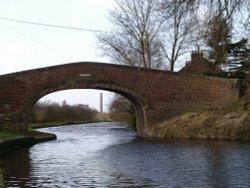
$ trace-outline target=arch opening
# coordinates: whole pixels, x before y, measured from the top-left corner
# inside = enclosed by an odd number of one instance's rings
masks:
[[[119,87],[115,86],[116,87],[112,86],[105,87],[101,84],[102,85],[97,85],[96,82],[94,86],[88,86],[90,85],[83,87],[84,86],[78,87],[75,86],[71,88],[67,86],[61,86],[54,88],[48,88],[44,90],[42,90],[33,97],[30,101],[29,107],[29,111],[32,111],[35,104],[41,99],[50,94],[57,92],[63,91],[86,90],[86,89],[97,90],[100,92],[106,91],[114,93],[124,97],[129,101],[130,101],[133,106],[135,112],[136,122],[136,129],[138,133],[144,135],[145,132],[146,122],[145,110],[146,102],[140,95],[126,88]]]

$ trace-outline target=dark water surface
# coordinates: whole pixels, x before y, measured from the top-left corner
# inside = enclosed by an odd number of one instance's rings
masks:
[[[245,142],[190,140],[159,140],[138,138],[133,131],[124,127],[120,127],[118,123],[98,123],[96,124],[74,125],[71,126],[40,129],[40,131],[53,133],[59,136],[57,140],[40,144],[8,154],[2,161],[0,175],[0,181],[2,177],[6,187],[39,187],[43,188],[50,187],[60,187],[64,188],[71,187],[162,187],[195,187],[199,188],[204,187],[234,187],[245,188],[250,187],[250,142]]]

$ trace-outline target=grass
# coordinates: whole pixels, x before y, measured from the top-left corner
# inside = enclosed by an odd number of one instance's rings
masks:
[[[20,133],[8,131],[0,131],[0,140],[3,139],[9,139],[22,137],[25,136]]]
[[[20,138],[28,136],[34,136],[44,134],[42,133],[37,131],[31,128],[29,128],[28,131],[23,132],[19,132],[5,131],[0,131],[0,140],[4,140],[11,139]]]

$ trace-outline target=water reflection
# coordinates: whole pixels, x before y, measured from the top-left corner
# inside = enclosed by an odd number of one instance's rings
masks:
[[[4,163],[2,167],[4,169],[3,172],[3,176],[5,181],[9,183],[6,184],[7,188],[8,186],[19,187],[25,187],[26,181],[29,179],[30,165],[29,151],[28,148],[24,148],[26,149],[18,150],[16,151],[11,153],[4,158]]]
[[[0,188],[6,187],[4,185],[3,171],[3,165],[1,159],[0,161]]]
[[[7,187],[165,187],[250,187],[250,144],[246,143],[225,141],[185,140],[159,140],[138,138],[134,132],[124,127],[122,129],[118,124],[103,123],[91,125],[75,125],[67,127],[60,127],[44,129],[42,130],[57,134],[59,140],[36,145],[29,149],[26,149],[11,153],[4,160],[4,166],[6,170],[4,174],[4,180]]]

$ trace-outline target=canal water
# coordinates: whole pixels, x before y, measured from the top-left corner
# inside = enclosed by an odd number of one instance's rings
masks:
[[[115,187],[160,187],[164,188],[173,187],[195,187],[199,188],[214,187],[234,187],[245,188],[250,187],[250,142],[235,142],[227,141],[172,139],[162,140],[148,139],[137,137],[134,131],[119,123],[98,123],[94,124],[77,125],[40,129],[42,131],[57,134],[58,140],[38,144],[32,147],[13,152],[4,157],[1,162],[0,177],[3,180],[6,187],[30,187],[34,188],[39,187],[44,188],[59,187],[63,188],[74,187],[106,187],[110,188]]]

